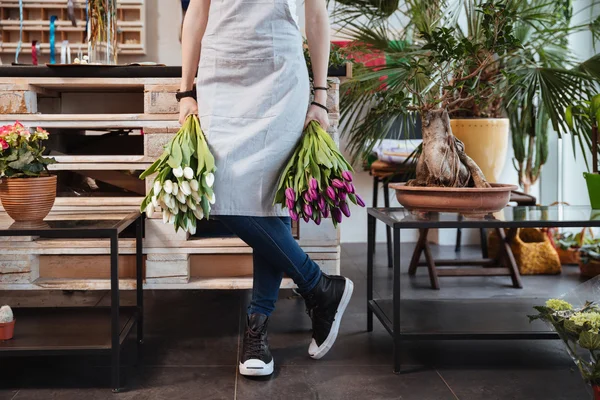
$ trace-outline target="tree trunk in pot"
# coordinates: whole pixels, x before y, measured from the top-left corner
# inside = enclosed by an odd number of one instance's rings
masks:
[[[478,165],[466,154],[463,143],[453,135],[449,115],[445,109],[436,109],[422,113],[422,130],[423,142],[422,153],[419,158],[416,169],[416,179],[408,182],[408,186],[449,187],[468,187],[489,188],[490,186]]]

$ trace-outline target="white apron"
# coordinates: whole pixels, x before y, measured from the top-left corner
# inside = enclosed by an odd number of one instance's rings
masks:
[[[280,172],[300,139],[309,101],[309,77],[302,49],[302,38],[296,21],[294,0],[211,0],[207,29],[203,38],[197,84],[200,121],[211,150],[215,156],[217,169],[214,187],[216,202],[211,211],[213,215],[275,216],[287,215],[286,211],[272,205]]]

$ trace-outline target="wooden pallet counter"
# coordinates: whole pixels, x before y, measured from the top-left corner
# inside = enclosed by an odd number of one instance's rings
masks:
[[[177,116],[178,106],[174,95],[178,87],[180,69],[171,67],[124,67],[108,68],[92,77],[82,76],[80,69],[71,76],[65,70],[40,67],[35,70],[0,66],[0,125],[9,124],[19,120],[25,125],[45,127],[52,133],[48,148],[59,163],[51,166],[59,177],[58,195],[52,214],[53,218],[80,218],[81,214],[109,217],[111,213],[137,209],[151,182],[140,181],[137,177],[162,151],[163,147],[178,130]],[[203,223],[193,237],[163,224],[157,213],[153,218],[147,220],[144,243],[145,271],[145,287],[155,289],[231,289],[250,288],[252,284],[252,250],[239,239],[223,233],[217,221]],[[109,242],[100,240],[65,241],[30,237],[16,239],[0,238],[0,290],[15,289],[105,290],[109,288]],[[294,233],[304,250],[328,273],[339,273],[340,265],[339,233],[328,220],[319,226],[302,222],[294,227]],[[134,239],[123,238],[120,242],[120,266],[121,288],[134,288]],[[339,101],[339,78],[332,78],[328,99],[331,123],[330,133],[338,141]],[[294,287],[290,279],[285,279],[282,287]],[[18,70],[27,72],[19,77]]]

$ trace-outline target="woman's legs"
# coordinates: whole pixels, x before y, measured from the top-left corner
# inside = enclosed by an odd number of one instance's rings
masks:
[[[298,292],[302,294],[307,293],[316,286],[322,275],[320,268],[302,249],[295,240],[291,232],[291,219],[286,217],[219,216],[219,219],[225,226],[253,248],[254,254],[254,273],[252,301],[248,310],[249,315],[256,312],[269,316],[274,309],[283,273],[291,277],[298,287]]]

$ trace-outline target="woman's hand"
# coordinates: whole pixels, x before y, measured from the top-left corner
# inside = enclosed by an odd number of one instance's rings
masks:
[[[320,107],[313,105],[311,105],[308,110],[303,129],[305,129],[310,122],[314,120],[318,122],[324,130],[327,130],[329,126],[329,119],[327,111]]]
[[[198,115],[198,105],[196,100],[190,97],[187,97],[180,100],[180,105],[179,122],[182,126],[185,122],[185,121],[189,115]]]

